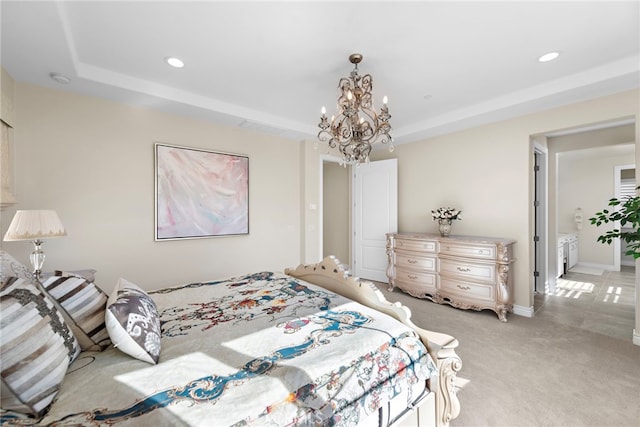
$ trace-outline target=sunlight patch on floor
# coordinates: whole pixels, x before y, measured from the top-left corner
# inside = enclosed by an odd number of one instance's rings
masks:
[[[579,299],[581,295],[586,294],[592,293],[595,287],[593,283],[577,281],[562,279],[558,279],[556,285],[556,291],[554,295],[559,297]]]
[[[605,302],[609,302],[610,298],[612,303],[616,304],[619,300],[621,295],[622,295],[622,288],[618,286],[608,286],[608,288],[605,296],[603,300]]]

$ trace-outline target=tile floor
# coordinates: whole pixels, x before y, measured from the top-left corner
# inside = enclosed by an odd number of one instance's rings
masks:
[[[595,275],[569,272],[558,280],[558,284],[569,289],[556,289],[556,293],[538,294],[534,297],[535,316],[548,317],[558,322],[616,338],[627,339],[631,338],[633,334],[635,311],[635,268],[623,266],[620,272],[604,271],[602,275]]]

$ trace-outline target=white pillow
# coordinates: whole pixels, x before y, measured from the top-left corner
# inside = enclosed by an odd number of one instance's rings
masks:
[[[159,315],[154,301],[146,292],[133,283],[121,278],[118,282],[115,289],[108,299],[105,317],[106,327],[112,342],[119,350],[137,359],[154,364],[158,362],[160,351],[160,341],[161,337]]]

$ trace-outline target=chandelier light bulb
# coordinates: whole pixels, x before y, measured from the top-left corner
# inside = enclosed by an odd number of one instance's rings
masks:
[[[347,96],[348,100],[352,100],[353,96],[351,91],[348,91]]]
[[[326,114],[326,109],[324,105],[321,109],[321,114],[324,115]]]
[[[389,97],[385,96],[383,98],[383,104],[385,104],[385,106],[388,102],[388,98]]]

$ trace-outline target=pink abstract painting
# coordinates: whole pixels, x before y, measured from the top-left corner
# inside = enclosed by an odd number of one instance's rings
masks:
[[[159,144],[155,144],[156,152],[156,240],[195,238],[245,234],[249,234],[249,162],[246,156],[219,153],[198,149]]]

